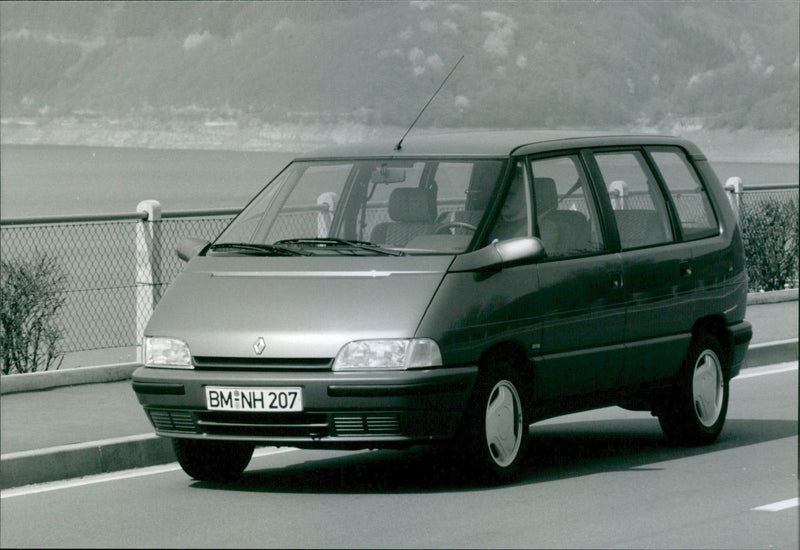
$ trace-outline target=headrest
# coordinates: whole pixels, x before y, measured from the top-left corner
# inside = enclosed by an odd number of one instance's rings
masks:
[[[551,211],[557,209],[558,205],[558,197],[554,179],[545,177],[541,178],[534,178],[534,189],[538,216]]]
[[[396,188],[390,194],[388,206],[389,215],[392,220],[402,222],[425,223],[433,223],[436,217],[437,212],[435,203],[432,199],[432,194],[427,190],[419,188]]]

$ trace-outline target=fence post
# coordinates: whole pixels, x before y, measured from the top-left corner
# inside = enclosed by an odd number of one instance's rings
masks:
[[[609,194],[611,198],[612,206],[615,210],[620,209],[625,209],[625,197],[627,193],[628,184],[624,181],[618,180],[611,183],[608,188]]]
[[[319,195],[316,200],[316,204],[321,208],[317,214],[317,237],[328,237],[337,198],[337,194],[333,192],[326,192]]]
[[[743,187],[743,180],[739,177],[734,176],[728,178],[724,186],[725,191],[728,193],[728,198],[732,208],[738,219],[741,199],[741,194]]]
[[[136,327],[137,361],[142,362],[142,346],[144,329],[160,296],[161,270],[161,205],[157,200],[144,200],[137,205],[137,212],[143,215],[142,219],[136,225]]]

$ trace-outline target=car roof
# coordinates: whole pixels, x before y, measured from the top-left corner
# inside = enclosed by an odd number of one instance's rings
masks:
[[[425,133],[411,134],[403,140],[401,148],[397,149],[397,141],[382,139],[328,147],[300,155],[297,159],[342,158],[459,156],[466,157],[505,157],[515,154],[528,154],[558,150],[591,147],[645,145],[675,145],[683,147],[693,156],[701,155],[699,149],[689,141],[677,137],[646,134],[634,135],[621,135],[589,130],[463,130],[441,133]]]

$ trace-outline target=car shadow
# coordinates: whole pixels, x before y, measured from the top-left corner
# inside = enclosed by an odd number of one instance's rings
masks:
[[[670,444],[663,435],[656,419],[590,421],[533,426],[531,430],[531,446],[518,477],[507,485],[526,485],[609,472],[662,470],[662,462],[727,450],[798,435],[798,422],[794,420],[728,420],[722,433],[713,445],[698,447],[681,447]],[[201,489],[273,493],[356,494],[378,493],[393,494],[492,490],[499,487],[489,481],[478,479],[462,466],[457,455],[445,448],[422,446],[403,451],[372,451],[304,461],[277,468],[253,469],[252,465],[239,479],[228,482],[192,482],[191,487]]]

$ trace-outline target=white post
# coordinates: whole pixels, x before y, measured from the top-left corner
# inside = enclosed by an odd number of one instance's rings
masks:
[[[625,209],[625,197],[627,193],[628,184],[624,181],[618,180],[613,182],[608,186],[609,196],[610,194],[613,209],[618,210]]]
[[[316,200],[317,206],[326,206],[326,211],[320,211],[317,215],[317,237],[328,237],[337,198],[337,194],[333,192],[326,192],[319,195]]]
[[[739,209],[743,187],[743,182],[741,178],[735,176],[727,178],[724,188],[728,194],[728,198],[732,208],[737,216],[739,215]]]
[[[161,250],[160,227],[161,213],[161,204],[155,200],[144,200],[137,205],[137,212],[146,216],[136,225],[136,327],[137,361],[143,361],[141,346],[145,327],[160,296],[161,270]]]

